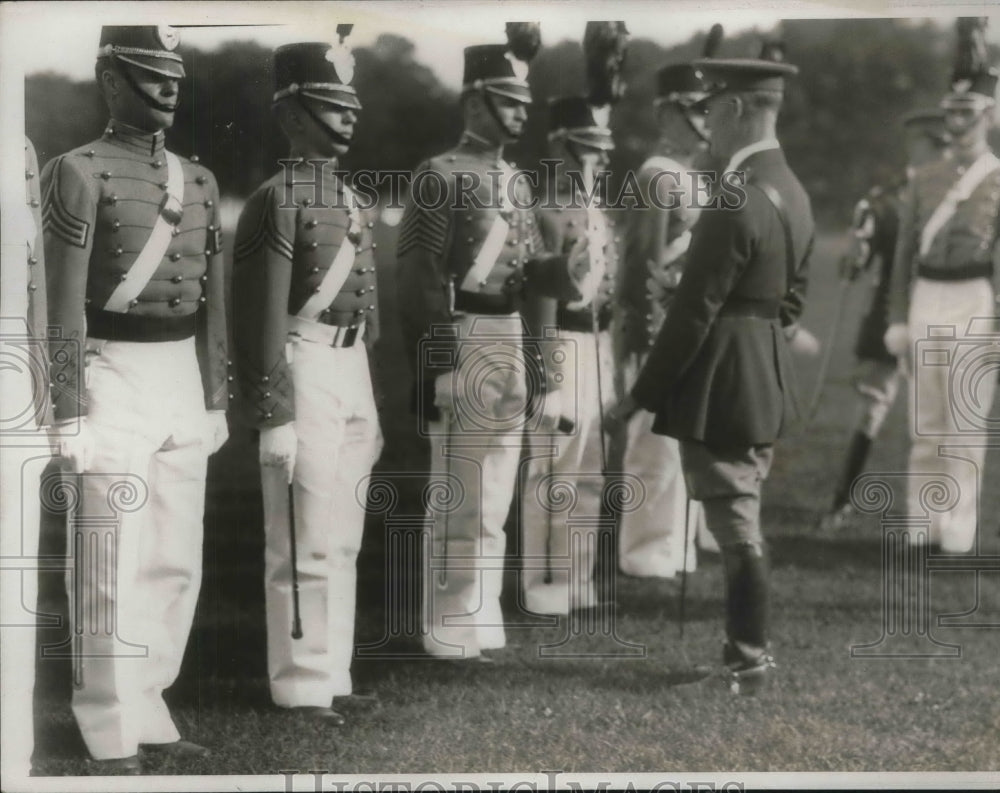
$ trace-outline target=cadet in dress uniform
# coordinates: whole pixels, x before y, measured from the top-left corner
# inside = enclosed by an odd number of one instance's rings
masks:
[[[4,248],[0,260],[0,467],[0,553],[3,559],[0,623],[0,664],[3,737],[2,754],[3,789],[16,789],[12,783],[29,776],[33,746],[33,698],[36,651],[35,620],[40,513],[39,488],[40,474],[51,457],[47,429],[52,424],[46,345],[47,309],[38,166],[32,142],[25,140],[25,195],[20,204],[2,212]]]
[[[418,166],[404,215],[398,248],[399,287],[402,328],[418,379],[414,397],[431,440],[431,479],[458,493],[442,510],[428,509],[430,544],[424,563],[424,649],[435,658],[473,658],[506,644],[500,600],[506,539],[503,528],[513,496],[528,397],[525,367],[521,366],[524,328],[518,309],[525,289],[558,298],[579,299],[574,277],[582,254],[545,256],[526,181],[517,178],[502,157],[503,146],[521,136],[530,99],[526,65],[516,53],[531,55],[513,40],[510,45],[483,45],[466,48],[462,99],[465,130],[457,147]]]
[[[276,50],[274,112],[290,144],[292,161],[258,188],[244,207],[238,226],[234,270],[234,319],[239,377],[252,425],[259,429],[266,540],[265,572],[270,689],[274,702],[338,724],[344,718],[330,708],[334,697],[352,694],[350,668],[353,652],[357,557],[361,544],[365,511],[364,493],[357,493],[358,483],[368,476],[380,450],[381,440],[366,347],[374,340],[376,303],[371,223],[363,222],[351,191],[336,172],[338,158],[348,151],[361,105],[352,85],[353,57],[342,40],[339,44],[297,43]],[[293,621],[300,616],[302,637],[293,637]],[[301,582],[297,605],[293,591],[293,574]]]
[[[675,297],[636,384],[610,417],[614,423],[641,407],[656,414],[653,431],[680,439],[684,471],[691,496],[703,502],[708,527],[721,547],[726,577],[726,643],[723,656],[733,692],[752,691],[774,664],[768,653],[768,570],[760,521],[760,490],[771,465],[774,441],[797,415],[794,375],[788,341],[803,306],[805,274],[814,228],[808,196],[787,165],[774,131],[783,95],[784,78],[798,71],[790,64],[751,59],[695,60],[712,87],[705,103],[713,156],[730,159],[721,177],[737,185],[741,171],[746,181],[743,202],[724,202],[703,212],[692,234],[687,264]]]
[[[88,549],[76,560],[82,581],[70,584],[71,613],[117,621],[114,635],[77,625],[81,638],[73,710],[89,751],[104,769],[138,773],[137,747],[143,745],[180,754],[204,754],[207,750],[181,740],[161,695],[179,671],[200,587],[206,462],[228,437],[225,413],[229,399],[221,237],[216,180],[207,168],[164,149],[164,130],[172,124],[184,70],[176,32],[168,27],[103,27],[96,72],[112,118],[101,138],[48,162],[42,176],[50,321],[66,341],[51,344],[60,450],[75,472],[84,472],[77,523],[117,518],[113,555]],[[84,346],[84,367],[73,344]]]
[[[533,338],[544,338],[545,326],[557,328],[559,356],[545,371],[544,413],[574,424],[568,433],[553,432],[552,422],[541,422],[538,432],[528,432],[533,448],[522,490],[522,585],[526,609],[540,614],[568,614],[570,610],[597,606],[597,595],[593,580],[605,473],[602,452],[601,405],[613,402],[613,366],[609,328],[617,254],[612,237],[613,223],[597,205],[589,206],[581,191],[588,180],[579,175],[605,170],[614,145],[607,125],[596,118],[605,108],[592,108],[584,96],[567,96],[549,103],[549,157],[558,161],[555,188],[547,194],[555,199],[555,206],[538,211],[542,237],[548,250],[570,249],[578,238],[586,235],[589,272],[577,301],[561,301],[538,295],[527,296],[524,314]],[[555,507],[550,489],[571,488],[575,498],[571,511]]]
[[[854,510],[850,500],[850,491],[855,478],[862,473],[873,442],[878,435],[896,398],[903,375],[898,359],[886,349],[883,338],[887,329],[890,278],[898,233],[900,204],[906,183],[916,169],[946,156],[948,139],[944,131],[944,114],[939,108],[910,113],[903,121],[903,137],[908,161],[905,178],[885,186],[875,186],[855,207],[852,233],[852,248],[845,263],[847,270],[842,276],[851,280],[872,269],[877,260],[879,265],[868,310],[862,320],[855,346],[858,368],[854,383],[859,396],[858,415],[830,509],[820,521],[820,529],[827,530],[841,528],[851,520]]]
[[[952,157],[916,170],[904,194],[889,299],[890,324],[884,339],[890,353],[904,357],[912,378],[910,386],[910,422],[912,442],[909,458],[910,486],[908,512],[914,516],[930,515],[929,531],[910,533],[911,543],[929,542],[952,554],[971,551],[976,539],[978,504],[988,432],[985,423],[995,393],[996,377],[977,377],[977,369],[990,364],[979,355],[989,351],[988,333],[994,332],[996,308],[992,280],[1000,205],[1000,160],[988,149],[987,134],[993,113],[997,74],[992,69],[970,74],[956,74],[953,89],[942,102],[946,129],[952,137]],[[958,491],[954,505],[942,511],[923,506],[920,492],[934,474]],[[959,443],[962,449],[947,453],[939,451],[940,443]]]
[[[637,175],[645,207],[630,211],[625,257],[617,306],[616,351],[625,390],[631,387],[652,345],[685,265],[691,230],[699,215],[699,200],[694,162],[707,148],[703,114],[691,109],[706,93],[701,75],[689,64],[670,64],[658,70],[656,111],[661,137],[656,153],[644,162]],[[630,422],[623,470],[642,478],[647,496],[639,509],[622,514],[619,523],[619,565],[624,574],[672,578],[682,568],[692,572],[696,565],[695,542],[698,524],[704,520],[699,501],[689,503],[677,439],[652,433],[653,414],[643,412]],[[685,533],[688,538],[686,567],[684,543]],[[685,519],[690,530],[685,532]]]

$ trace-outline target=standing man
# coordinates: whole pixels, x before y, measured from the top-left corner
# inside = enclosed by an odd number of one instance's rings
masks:
[[[955,73],[952,90],[942,102],[946,129],[952,138],[952,157],[917,170],[906,189],[901,208],[899,238],[893,266],[889,311],[890,325],[884,338],[888,352],[903,358],[911,374],[910,413],[912,444],[909,459],[909,515],[930,514],[929,534],[911,534],[910,542],[935,544],[948,553],[966,553],[974,547],[978,522],[978,504],[988,432],[986,425],[996,386],[996,376],[978,376],[977,370],[989,365],[989,347],[982,336],[995,330],[996,307],[992,280],[1000,206],[1000,161],[990,150],[986,137],[992,122],[997,73],[983,63]],[[921,503],[921,491],[928,475],[952,480],[958,496],[946,511],[927,510]],[[960,450],[943,452],[938,446],[949,441],[962,444]]]
[[[38,165],[32,142],[24,139],[25,187],[18,203],[2,212],[4,245],[0,259],[0,435],[0,554],[5,565],[0,573],[0,633],[0,649],[2,752],[3,789],[15,789],[30,774],[33,745],[33,699],[36,657],[36,628],[37,578],[40,514],[39,486],[41,472],[51,458],[47,429],[52,423],[46,343],[47,311]]]
[[[670,64],[658,71],[655,109],[661,137],[655,154],[645,161],[637,174],[644,206],[630,211],[625,258],[617,300],[616,353],[624,391],[631,387],[650,350],[686,264],[692,228],[699,215],[699,200],[704,201],[705,192],[698,193],[702,177],[693,166],[695,160],[705,153],[708,143],[704,128],[704,114],[692,108],[705,96],[705,86],[700,74],[689,64]],[[695,541],[697,524],[703,520],[700,502],[689,502],[677,439],[652,433],[653,414],[644,412],[629,423],[623,470],[642,478],[647,496],[639,509],[621,515],[619,525],[619,565],[624,574],[671,578],[681,569],[692,571],[696,564]]]
[[[732,692],[751,693],[775,664],[768,651],[768,567],[760,521],[760,494],[771,465],[774,441],[797,416],[793,369],[788,342],[803,306],[805,275],[814,229],[808,196],[788,166],[774,133],[786,77],[798,72],[791,64],[754,59],[696,60],[710,85],[705,105],[713,155],[728,163],[721,175],[733,193],[721,191],[718,205],[704,211],[692,235],[687,265],[666,318],[634,387],[613,412],[612,423],[623,420],[640,408],[656,413],[653,430],[680,440],[682,461],[691,496],[703,502],[708,527],[722,548],[726,585],[726,643],[723,656]]]
[[[333,724],[343,724],[344,718],[330,707],[334,697],[351,695],[357,559],[362,539],[366,504],[357,484],[368,476],[382,446],[367,349],[374,340],[376,302],[371,223],[363,223],[353,194],[337,171],[339,158],[349,150],[361,106],[351,82],[354,62],[341,34],[340,43],[291,43],[275,51],[274,114],[290,145],[290,159],[250,197],[239,219],[234,265],[234,320],[240,382],[252,425],[260,430],[260,455],[266,538],[265,570],[269,676],[272,699],[280,707],[295,708]]]
[[[581,235],[588,239],[589,276],[583,283],[580,298],[571,302],[533,294],[526,299],[525,314],[532,338],[544,338],[545,326],[558,328],[556,363],[545,369],[545,412],[562,420],[565,433],[545,422],[529,436],[533,449],[522,491],[522,585],[525,608],[535,613],[565,615],[571,610],[597,606],[594,574],[604,481],[602,405],[613,402],[611,341],[608,331],[617,258],[610,232],[611,221],[592,199],[584,198],[585,183],[608,167],[608,154],[614,147],[610,129],[596,118],[600,113],[582,96],[568,96],[549,103],[549,159],[556,161],[555,185],[548,188],[555,205],[538,212],[542,236],[547,250],[570,249]],[[571,510],[558,508],[552,491],[571,488],[576,497]]]
[[[511,22],[508,26],[509,45],[479,45],[465,49],[462,107],[465,129],[457,147],[418,166],[404,214],[398,249],[401,325],[417,379],[415,402],[431,444],[431,480],[452,493],[440,510],[428,505],[429,543],[424,561],[424,650],[437,658],[470,659],[506,644],[500,601],[506,539],[503,528],[513,496],[528,398],[523,353],[524,324],[518,312],[526,288],[555,298],[580,299],[573,276],[584,266],[581,244],[568,256],[545,256],[528,186],[502,158],[503,146],[521,136],[531,99],[525,62],[539,47],[537,25]]]
[[[69,581],[72,622],[77,638],[73,711],[99,773],[139,773],[138,747],[191,757],[208,754],[204,748],[182,740],[161,697],[179,671],[200,588],[206,462],[227,438],[227,353],[218,187],[210,170],[164,149],[164,131],[171,126],[179,99],[178,82],[185,74],[176,31],[166,26],[104,26],[95,74],[112,119],[101,138],[50,161],[41,175],[50,321],[64,341],[51,343],[57,432],[61,454],[75,475],[80,494],[68,547],[76,550],[76,571]],[[84,346],[82,367],[74,345]]]
[[[911,113],[903,119],[903,140],[907,158],[906,177],[884,187],[876,186],[856,205],[852,233],[852,248],[844,264],[847,270],[842,277],[853,281],[879,261],[879,266],[868,311],[862,320],[855,348],[859,363],[854,385],[860,397],[858,415],[830,510],[821,518],[820,527],[823,531],[843,528],[855,514],[849,495],[854,480],[862,473],[872,445],[894,403],[904,375],[897,358],[886,349],[883,338],[888,327],[889,291],[893,261],[898,235],[900,206],[907,181],[912,178],[916,170],[948,156],[948,137],[944,130],[944,113],[939,108]]]

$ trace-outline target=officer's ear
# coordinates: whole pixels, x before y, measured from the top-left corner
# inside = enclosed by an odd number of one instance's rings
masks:
[[[120,89],[119,80],[120,76],[114,67],[104,59],[100,59],[95,66],[95,79],[102,94],[107,97],[118,92]]]
[[[732,99],[734,106],[734,112],[737,118],[743,118],[748,106],[744,97],[739,94],[735,94]]]

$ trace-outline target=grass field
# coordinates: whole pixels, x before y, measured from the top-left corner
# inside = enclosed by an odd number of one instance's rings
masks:
[[[835,349],[829,382],[818,416],[807,432],[781,442],[765,495],[764,519],[773,554],[774,645],[779,667],[774,688],[757,698],[733,698],[715,680],[690,685],[692,665],[718,661],[722,636],[721,569],[716,557],[705,555],[688,581],[685,636],[678,638],[678,582],[612,577],[608,585],[616,607],[596,625],[543,624],[515,608],[516,575],[507,573],[508,644],[493,665],[452,665],[417,657],[418,636],[394,631],[380,651],[371,650],[387,632],[386,592],[391,588],[413,591],[414,575],[386,574],[384,517],[371,515],[362,554],[357,641],[369,646],[369,656],[355,661],[355,684],[376,689],[380,703],[339,729],[325,728],[270,706],[266,680],[262,569],[263,542],[253,449],[246,434],[237,434],[212,464],[206,531],[205,580],[196,623],[180,679],[168,695],[184,736],[212,747],[213,757],[181,767],[164,760],[147,765],[152,774],[272,774],[291,769],[347,773],[664,772],[1000,771],[1000,702],[997,691],[1000,638],[1000,588],[997,573],[935,572],[929,576],[933,641],[958,646],[959,657],[851,659],[851,646],[878,642],[883,632],[883,572],[880,519],[870,515],[837,535],[821,535],[813,526],[829,499],[853,417],[850,352],[865,290],[856,284]],[[414,435],[407,407],[408,380],[394,323],[391,273],[382,272],[383,339],[379,353],[387,406],[383,417],[387,446],[379,468],[401,491],[395,516],[419,514],[418,481],[392,474],[426,468],[425,449]],[[36,767],[45,775],[85,774],[85,753],[69,709],[69,669],[64,663],[49,661],[39,666]],[[823,338],[833,321],[837,284],[833,267],[840,240],[827,235],[816,250],[806,325]],[[900,471],[906,458],[906,418],[900,400],[869,463],[873,471]],[[1000,516],[999,459],[995,448],[988,457],[980,553],[997,555]],[[926,635],[915,632],[877,648],[883,653],[943,651]],[[42,580],[45,607],[58,609],[62,576],[47,573]],[[576,658],[541,657],[540,648],[569,638]],[[801,361],[801,383],[809,393],[818,361]],[[954,613],[966,627],[938,626],[939,615]],[[47,527],[48,546],[58,545],[58,528]],[[42,641],[57,641],[61,631],[44,631]]]

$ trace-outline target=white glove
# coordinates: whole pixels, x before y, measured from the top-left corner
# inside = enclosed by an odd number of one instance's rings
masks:
[[[225,411],[209,411],[207,415],[209,425],[207,434],[211,439],[211,444],[209,455],[214,454],[220,450],[227,440],[229,436],[229,429]]]
[[[292,482],[296,457],[298,441],[295,429],[294,422],[262,430],[260,437],[260,463],[264,466],[280,467],[284,469],[288,483]]]
[[[541,427],[544,431],[551,431],[558,428],[559,421],[562,415],[562,407],[563,401],[561,392],[558,390],[547,390],[542,399],[540,423]]]
[[[79,474],[84,472],[90,468],[93,462],[95,447],[94,439],[85,418],[80,418],[78,422],[74,420],[63,423],[52,428],[52,438],[56,455],[64,459],[73,473]]]
[[[452,370],[438,376],[435,380],[435,393],[434,404],[439,410],[454,413],[455,401],[454,388],[455,372]]]
[[[796,324],[784,329],[792,351],[797,354],[807,357],[813,357],[819,353],[821,346],[819,341],[812,333],[802,326]]]
[[[886,330],[883,340],[887,350],[894,356],[900,358],[904,357],[910,353],[910,337],[908,325],[904,323],[893,323]]]

